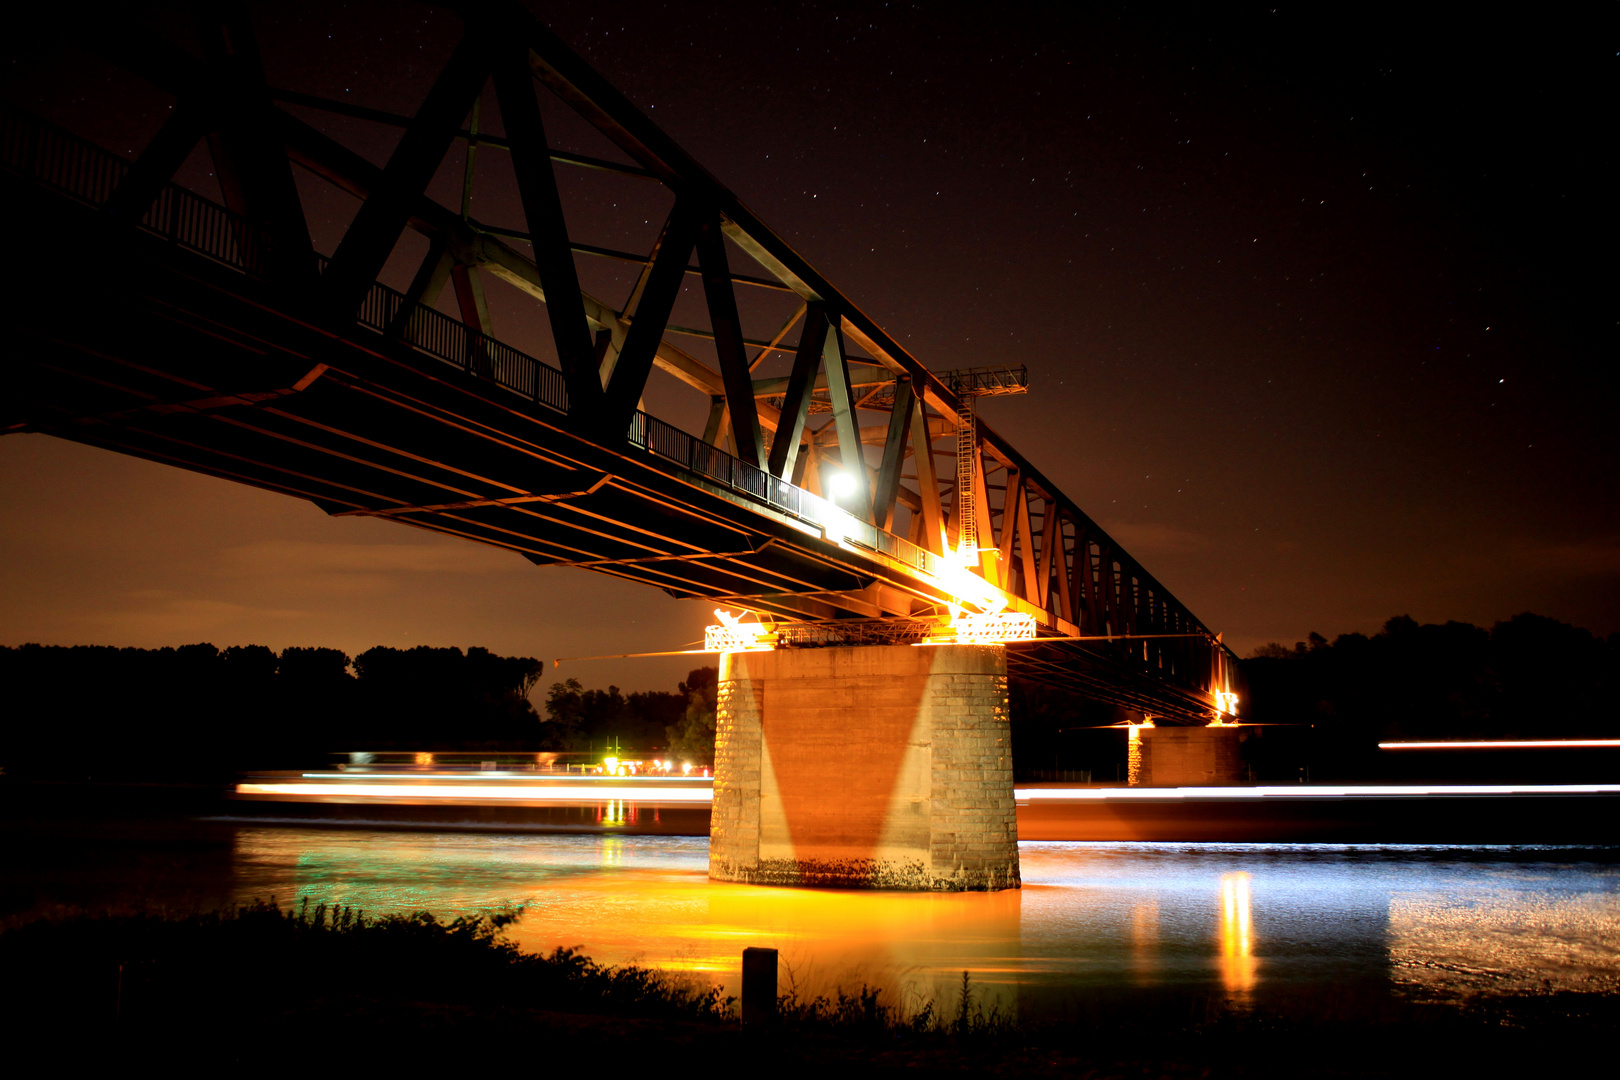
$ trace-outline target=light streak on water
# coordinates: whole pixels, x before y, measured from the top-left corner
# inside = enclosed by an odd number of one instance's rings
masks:
[[[493,772],[482,774],[365,774],[358,777],[341,773],[308,773],[292,780],[243,782],[236,786],[238,795],[279,798],[294,797],[324,798],[355,802],[395,799],[458,801],[496,800],[541,803],[583,803],[612,799],[654,803],[711,804],[712,781],[677,778],[637,778],[619,783],[596,781],[585,783],[511,773]],[[1164,788],[1023,786],[1013,790],[1018,803],[1053,802],[1223,800],[1245,801],[1483,796],[1570,796],[1620,794],[1620,784],[1497,785],[1427,784],[1354,784]]]
[[[436,782],[430,783],[419,781],[411,783],[369,782],[322,782],[300,781],[284,783],[246,782],[237,785],[237,794],[259,796],[342,797],[350,800],[402,798],[442,800],[456,802],[471,800],[510,800],[538,803],[550,802],[576,804],[610,800],[635,801],[648,804],[667,803],[709,804],[712,800],[712,790],[706,787],[661,786],[651,789],[644,786],[570,785],[563,783],[529,784],[479,784]]]

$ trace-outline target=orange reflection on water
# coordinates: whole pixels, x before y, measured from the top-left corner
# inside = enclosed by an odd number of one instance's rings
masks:
[[[1150,897],[1138,901],[1132,907],[1130,913],[1131,969],[1134,981],[1139,985],[1154,983],[1159,960],[1158,955],[1160,928],[1159,923],[1160,915],[1157,897]]]
[[[1250,877],[1246,871],[1224,874],[1221,879],[1221,901],[1220,938],[1222,980],[1226,991],[1244,995],[1253,988],[1256,972],[1252,933]]]
[[[578,944],[592,957],[607,963],[637,963],[717,981],[731,995],[739,992],[741,952],[750,945],[777,948],[781,958],[781,990],[794,986],[805,997],[865,985],[883,990],[885,1001],[914,1004],[930,998],[948,1002],[959,989],[962,971],[970,971],[977,1002],[1015,1009],[1021,896],[1016,890],[993,893],[895,893],[773,888],[710,881],[703,876],[619,865],[619,854],[611,840],[603,843],[600,865],[617,867],[615,874],[574,877],[567,884],[566,902],[552,905],[545,891],[533,893],[511,935],[520,946],[534,952]]]

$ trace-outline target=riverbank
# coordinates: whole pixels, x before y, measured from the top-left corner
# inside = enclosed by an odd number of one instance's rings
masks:
[[[859,987],[810,1001],[786,993],[774,1028],[744,1031],[732,1002],[698,979],[631,966],[605,967],[570,949],[541,956],[522,952],[503,937],[507,917],[440,920],[424,913],[369,919],[352,910],[307,905],[285,910],[261,903],[202,915],[74,915],[29,923],[0,934],[4,1026],[12,1046],[67,1046],[78,1063],[122,1066],[181,1063],[255,1073],[335,1056],[365,1066],[587,1069],[669,1068],[768,1069],[772,1074],[1074,1076],[1398,1077],[1464,1072],[1494,1075],[1572,1065],[1620,1035],[1620,995],[1565,992],[1470,1001],[1424,1001],[1394,993],[1372,997],[1321,992],[1312,1015],[1251,1010],[1214,994],[1185,991],[1144,999],[1077,993],[1068,1018],[1025,1024],[979,1004],[971,981],[956,996],[901,1008]]]

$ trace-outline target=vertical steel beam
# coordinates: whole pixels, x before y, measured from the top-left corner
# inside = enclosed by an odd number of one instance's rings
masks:
[[[768,470],[774,475],[787,479],[798,474],[795,467],[816,376],[820,364],[824,341],[829,328],[825,307],[819,303],[810,303],[806,310],[780,419],[770,450]]]
[[[1136,634],[1141,623],[1140,611],[1141,597],[1140,580],[1132,573],[1133,569],[1122,555],[1118,561],[1118,570],[1122,610],[1123,632],[1127,634]]]
[[[457,263],[452,269],[451,276],[463,324],[466,328],[466,369],[481,378],[492,377],[492,371],[485,337],[493,333],[480,273],[477,267]]]
[[[758,413],[719,217],[715,215],[704,220],[697,230],[696,247],[725,395],[736,456],[757,468],[762,465],[762,443]]]
[[[454,264],[450,273],[463,323],[485,335],[493,335],[493,330],[480,272],[475,265]]]
[[[503,48],[501,62],[496,65],[493,79],[510,146],[511,158],[532,243],[534,261],[540,278],[555,347],[568,391],[570,411],[590,425],[598,419],[603,405],[601,370],[585,314],[578,275],[569,241],[526,47],[514,43]]]
[[[873,497],[873,520],[881,529],[892,531],[911,416],[915,402],[910,379],[897,378],[894,400],[885,441],[883,456]]]

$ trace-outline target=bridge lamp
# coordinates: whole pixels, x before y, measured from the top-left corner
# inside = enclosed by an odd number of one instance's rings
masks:
[[[829,478],[829,488],[834,499],[843,498],[854,494],[857,490],[856,480],[846,472],[839,471],[831,474]]]

